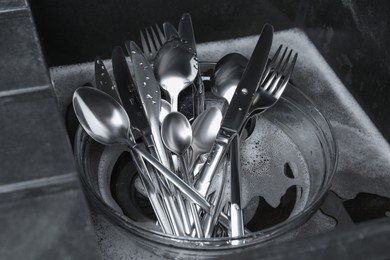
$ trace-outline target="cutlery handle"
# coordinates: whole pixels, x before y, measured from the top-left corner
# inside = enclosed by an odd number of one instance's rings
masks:
[[[163,175],[172,183],[189,199],[200,206],[204,211],[209,212],[210,210],[210,203],[196,191],[194,190],[187,184],[172,172],[161,164],[158,160],[143,149],[138,147],[136,144],[130,141],[129,145],[135,152],[141,156],[147,161]]]
[[[235,136],[230,147],[231,179],[231,231],[232,237],[239,237],[244,235],[244,228],[242,211],[241,204],[241,188],[240,151],[239,143],[240,141],[239,136]]]
[[[206,161],[203,167],[198,175],[199,176],[195,183],[195,188],[201,195],[205,197],[207,193],[215,173],[222,159],[226,153],[232,139],[237,134],[225,129],[221,128],[216,138],[216,140]]]
[[[138,169],[140,174],[140,178],[146,190],[152,206],[162,229],[164,233],[170,234],[174,234],[169,220],[167,217],[167,213],[163,207],[159,197],[150,177],[146,166],[140,155],[136,154],[131,149],[130,152]]]
[[[195,79],[194,83],[195,87],[194,104],[194,110],[193,108],[194,114],[194,118],[195,118],[202,113],[205,109],[205,94],[204,85],[199,71],[198,74]]]

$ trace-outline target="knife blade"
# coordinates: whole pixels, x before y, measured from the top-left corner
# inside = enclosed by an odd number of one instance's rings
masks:
[[[141,134],[145,143],[148,143],[147,147],[153,151],[153,140],[150,140],[151,131],[144,112],[139,101],[138,93],[135,88],[134,82],[131,75],[126,59],[125,55],[121,47],[118,46],[113,49],[112,56],[112,63],[114,76],[119,94],[121,98],[124,108],[129,117],[132,127],[138,130]],[[159,186],[164,184],[157,181],[156,186],[159,188],[155,191],[149,187],[154,187],[153,182],[149,176],[149,180],[147,179],[141,174],[141,180],[144,184],[146,190],[148,194],[149,199],[158,219],[163,231],[169,234],[173,234],[173,230],[170,224],[170,221],[163,205],[165,202],[161,200],[159,193],[166,188]],[[136,153],[131,153],[134,159],[140,172],[142,171],[155,179],[156,176],[154,171],[149,171],[146,166]]]
[[[186,13],[181,16],[178,28],[178,32],[183,41],[190,46],[195,53],[197,53],[196,46],[196,42],[193,28],[192,21],[190,14]],[[204,85],[199,71],[198,74],[194,81],[194,85],[193,89],[194,93],[193,112],[193,118],[195,118],[203,112],[205,107],[205,100]]]
[[[179,38],[179,36],[178,32],[174,26],[170,23],[168,22],[164,22],[163,24],[163,28],[166,40],[169,41],[172,37],[177,38]]]
[[[161,92],[160,87],[156,79],[152,68],[144,55],[135,42],[130,41],[125,43],[127,49],[131,57],[134,67],[136,87],[145,115],[150,127],[155,143],[157,152],[160,160],[165,167],[170,168],[170,164],[161,139],[159,127],[159,117],[161,106]]]
[[[108,94],[121,104],[122,104],[121,98],[120,97],[116,86],[112,81],[106,68],[103,62],[99,56],[98,55],[95,59],[95,75],[96,87],[104,92]]]
[[[114,77],[117,84],[117,88],[124,108],[128,115],[133,128],[137,129],[143,136],[147,136],[151,135],[150,127],[146,119],[146,116],[141,104],[139,101],[140,100],[132,77],[127,63],[125,55],[121,47],[118,46],[113,49],[112,56],[112,62]]]
[[[238,84],[234,95],[222,121],[220,129],[215,142],[206,162],[198,175],[199,176],[195,184],[195,188],[204,196],[206,195],[212,179],[233,138],[238,134],[247,117],[252,101],[259,86],[268,59],[273,37],[273,27],[267,23],[263,28],[261,34],[247,66],[239,83]]]
[[[184,14],[183,14],[180,20],[178,28],[178,32],[180,36],[186,43],[190,45],[192,49],[196,52],[196,43],[193,29],[192,20],[190,14],[186,13]]]

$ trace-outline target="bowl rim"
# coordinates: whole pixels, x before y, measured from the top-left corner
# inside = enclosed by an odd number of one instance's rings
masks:
[[[266,229],[246,234],[240,237],[206,238],[197,238],[176,236],[145,228],[137,222],[130,219],[107,204],[98,194],[83,174],[83,166],[79,155],[77,142],[81,138],[90,138],[80,126],[76,134],[74,149],[74,155],[76,163],[76,167],[82,183],[86,190],[87,197],[92,197],[94,201],[99,203],[101,207],[98,207],[113,224],[121,226],[125,230],[138,237],[160,245],[164,245],[181,249],[209,251],[232,249],[232,250],[265,243],[274,239],[282,236],[289,232],[295,230],[305,222],[317,211],[319,206],[323,201],[331,186],[338,164],[338,147],[333,128],[328,120],[314,104],[308,96],[291,83],[287,88],[293,89],[308,101],[317,114],[329,129],[330,135],[326,135],[322,132],[323,138],[334,152],[330,154],[331,169],[329,169],[329,178],[326,179],[318,193],[318,199],[307,204],[302,211],[286,220]],[[280,98],[290,103],[296,103],[283,96]],[[233,240],[241,242],[236,245],[232,245]],[[318,127],[322,131],[323,129]]]

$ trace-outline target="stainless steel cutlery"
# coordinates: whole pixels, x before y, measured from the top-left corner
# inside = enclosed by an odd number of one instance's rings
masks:
[[[113,83],[101,59],[97,56],[95,63],[96,88],[82,87],[76,90],[73,97],[73,106],[80,123],[87,133],[95,140],[105,145],[126,144],[138,169],[140,179],[153,208],[162,231],[171,235],[201,238],[224,234],[234,237],[244,236],[248,231],[244,226],[241,200],[240,137],[243,127],[250,118],[273,106],[281,96],[289,81],[297,58],[296,54],[286,48],[281,55],[281,46],[271,60],[267,63],[273,36],[273,27],[268,24],[264,26],[249,62],[241,54],[229,54],[217,64],[212,81],[214,95],[224,98],[227,102],[223,111],[215,107],[205,108],[205,92],[197,58],[196,45],[191,16],[185,13],[180,19],[178,30],[170,23],[163,23],[163,33],[157,25],[140,31],[142,51],[133,40],[125,43],[132,65],[132,76],[123,49],[115,46],[112,55],[113,72],[116,84]],[[191,86],[193,95],[193,118],[188,118],[179,112],[179,93]],[[230,187],[229,210],[225,212],[223,204],[226,172],[230,172]],[[209,194],[209,188],[220,166],[223,173],[214,191]],[[163,100],[161,90],[168,94],[169,100]],[[135,140],[135,134],[141,137],[141,142]],[[207,157],[206,162],[201,157]]]

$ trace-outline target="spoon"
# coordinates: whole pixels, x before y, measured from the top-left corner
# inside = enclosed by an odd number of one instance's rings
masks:
[[[163,121],[168,114],[172,112],[172,108],[170,103],[168,101],[161,99],[161,106],[160,110],[159,119],[160,123],[162,124]]]
[[[122,106],[109,95],[95,88],[87,87],[83,87],[78,89],[74,92],[73,99],[73,106],[77,117],[84,130],[95,140],[105,145],[124,144],[128,145],[138,156],[133,157],[138,162],[143,165],[143,159],[139,160],[140,155],[146,160],[170,181],[188,198],[196,203],[208,212],[211,204],[173,173],[162,165],[159,161],[137,145],[132,134],[130,122],[126,113]],[[149,175],[141,171],[151,183]]]
[[[172,152],[177,155],[181,165],[183,178],[187,184],[191,184],[189,175],[184,158],[184,155],[190,146],[192,142],[192,129],[190,124],[187,118],[182,114],[178,112],[172,112],[166,116],[161,126],[161,135],[165,146]],[[189,205],[194,220],[197,233],[199,237],[203,236],[203,232],[201,228],[200,222],[195,205],[191,202]],[[189,220],[188,223],[190,225]]]
[[[242,55],[238,53],[233,53],[226,55],[216,63],[214,74],[212,78],[212,85],[213,83],[212,92],[213,94],[226,100],[228,104],[229,104],[235,92],[237,85],[240,80],[249,60]]]
[[[183,44],[179,38],[172,38],[171,40],[167,41],[159,51],[156,57],[154,65],[154,69],[156,77],[159,82],[161,87],[166,90],[170,98],[170,102],[172,107],[172,111],[178,111],[178,97],[181,91],[182,91],[193,83],[198,73],[198,66],[196,54]]]
[[[192,133],[190,124],[187,119],[184,115],[178,112],[172,112],[167,115],[163,121],[161,127],[161,134],[162,140],[165,146],[172,152],[177,155],[178,159],[181,164],[184,162],[183,155],[190,146],[192,141]],[[178,200],[179,207],[182,214],[185,231],[189,235],[191,232],[191,226],[189,218],[183,202],[183,204],[181,200]],[[188,185],[188,173],[186,170],[182,170],[182,177]],[[181,166],[185,169],[184,165]]]
[[[217,135],[222,119],[222,114],[220,110],[216,107],[210,107],[199,115],[194,121],[192,125],[193,139],[191,146],[192,150],[192,154],[190,164],[190,169],[192,169],[195,162],[201,154],[206,153],[210,151],[213,144]]]

